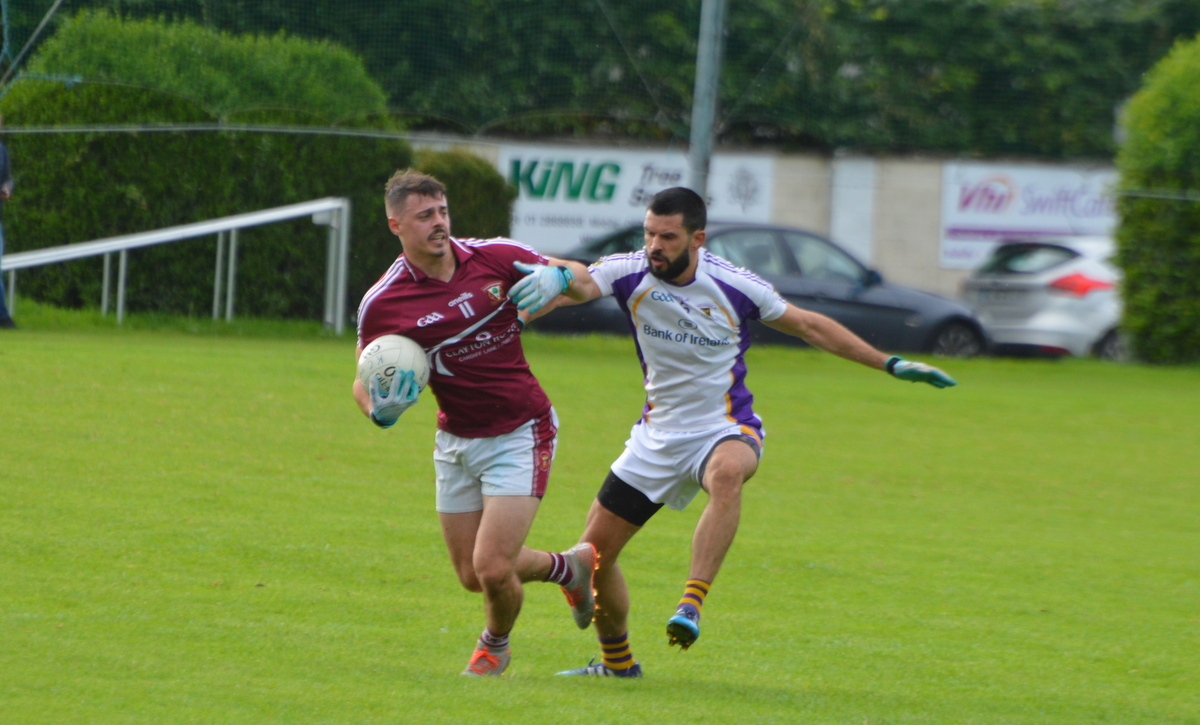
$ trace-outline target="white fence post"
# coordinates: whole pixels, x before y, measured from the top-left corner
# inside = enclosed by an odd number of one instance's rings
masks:
[[[339,336],[343,333],[346,320],[346,300],[348,280],[350,232],[352,201],[344,197],[339,214],[339,224],[338,228],[340,252],[340,258],[337,266],[338,270],[335,309],[335,334]]]
[[[238,241],[238,228],[230,230],[226,293],[226,299],[225,316],[226,322],[232,321],[234,312],[236,273]]]
[[[106,317],[108,311],[111,282],[111,253],[107,253],[103,257],[102,293],[101,306],[101,311],[102,317]]]
[[[327,224],[325,297],[323,312],[323,322],[326,327],[332,327],[335,323],[335,303],[338,255],[338,224],[335,211],[323,214],[324,223]]]
[[[118,326],[122,324],[124,318],[126,302],[126,287],[127,271],[128,249],[121,249],[119,255],[117,294],[117,309],[116,313]]]
[[[214,285],[212,320],[219,320],[220,310],[221,287],[223,268],[223,260],[225,241],[225,231],[220,231],[217,236],[216,263],[215,262]]]

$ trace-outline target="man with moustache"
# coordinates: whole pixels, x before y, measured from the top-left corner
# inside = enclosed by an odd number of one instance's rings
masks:
[[[681,511],[702,488],[709,497],[693,535],[690,571],[682,597],[667,624],[668,644],[687,649],[698,639],[701,608],[738,528],[742,487],[757,470],[763,446],[762,422],[752,409],[753,398],[744,383],[746,372],[744,354],[750,343],[749,321],[755,319],[824,350],[903,379],[944,388],[956,383],[938,369],[880,352],[828,317],[795,307],[782,299],[768,282],[704,250],[706,210],[704,201],[691,190],[676,186],[652,197],[644,221],[645,249],[603,258],[589,268],[590,278],[577,278],[572,298],[559,297],[550,304],[539,298],[520,301],[531,311],[613,295],[630,322],[642,364],[647,401],[642,414],[591,507],[581,540],[595,544],[600,563],[595,575],[596,625],[603,660],[561,675],[640,677],[642,672],[630,649],[627,622],[629,594],[617,560],[622,549],[663,504]]]
[[[397,334],[412,338],[424,348],[431,363],[429,383],[439,408],[434,454],[436,494],[435,503],[451,562],[463,588],[484,594],[486,624],[463,675],[499,676],[510,662],[509,636],[521,608],[524,582],[552,582],[562,587],[579,628],[589,627],[593,616],[592,578],[596,560],[595,549],[586,542],[560,553],[533,550],[523,545],[547,486],[557,440],[557,416],[523,356],[516,301],[531,295],[578,297],[572,280],[590,278],[584,265],[548,258],[510,239],[456,239],[451,236],[446,188],[437,179],[410,170],[396,173],[385,186],[385,205],[389,230],[399,238],[403,252],[364,297],[359,308],[357,360],[366,346],[382,335]],[[379,428],[390,428],[419,397],[414,371],[397,371],[387,393],[376,378],[365,387],[356,377],[351,391],[362,412]]]

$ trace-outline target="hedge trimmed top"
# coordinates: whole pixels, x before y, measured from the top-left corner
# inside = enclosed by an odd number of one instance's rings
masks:
[[[234,35],[207,28],[190,21],[170,22],[155,19],[121,20],[104,11],[84,11],[70,18],[39,49],[27,68],[31,74],[83,74],[84,80],[124,84],[171,93],[190,99],[227,122],[246,112],[281,109],[316,115],[323,126],[387,117],[387,102],[381,87],[370,77],[360,59],[347,49],[330,42],[289,37],[282,32],[271,36]]]

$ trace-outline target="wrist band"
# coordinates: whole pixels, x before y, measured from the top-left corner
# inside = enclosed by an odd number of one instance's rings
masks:
[[[894,369],[897,364],[903,360],[898,356],[892,356],[887,360],[886,365],[886,370],[889,374],[894,376]]]
[[[572,271],[566,265],[557,267],[564,282],[563,292],[572,287],[574,280],[574,276]]]

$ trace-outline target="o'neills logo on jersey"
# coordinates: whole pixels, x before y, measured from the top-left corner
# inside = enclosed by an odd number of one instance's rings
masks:
[[[448,303],[449,306],[453,307],[458,305],[470,299],[473,299],[474,295],[473,293],[465,292],[464,293],[455,298]]]
[[[504,289],[500,283],[491,283],[483,288],[483,290],[487,295],[492,304],[497,304],[501,302],[505,299]]]

